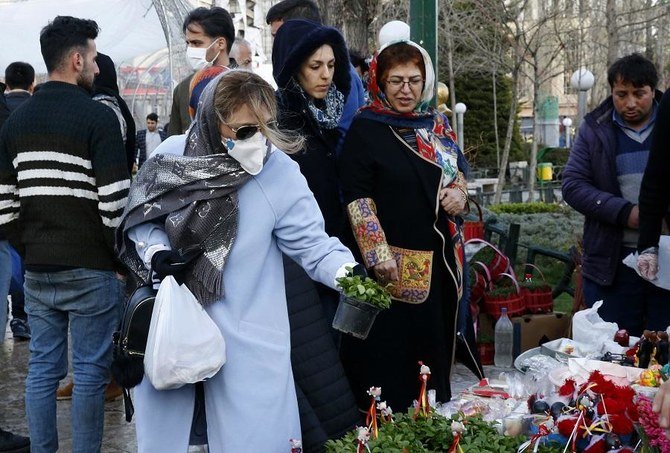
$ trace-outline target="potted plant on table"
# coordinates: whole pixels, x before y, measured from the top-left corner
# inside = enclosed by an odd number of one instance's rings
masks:
[[[338,307],[332,325],[336,329],[360,339],[366,339],[373,323],[380,310],[389,308],[391,303],[391,296],[387,289],[390,285],[382,286],[374,280],[366,276],[354,275],[352,269],[347,267],[348,272],[346,276],[337,279],[338,284],[342,290]]]

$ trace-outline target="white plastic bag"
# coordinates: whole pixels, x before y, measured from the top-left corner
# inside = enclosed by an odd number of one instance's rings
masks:
[[[179,388],[185,384],[195,383],[214,376],[226,361],[225,341],[219,329],[185,285],[180,286],[172,276],[167,276],[161,283],[156,297],[149,330],[144,360],[145,374],[156,389],[163,390]]]
[[[574,314],[572,322],[573,340],[583,344],[588,350],[588,352],[600,352],[602,344],[605,340],[613,340],[614,336],[618,329],[617,323],[606,322],[598,315],[597,310],[602,306],[603,300],[594,303],[592,307],[578,312]]]
[[[650,282],[654,285],[663,289],[670,290],[670,236],[662,235],[659,240],[658,263],[658,271],[656,279]],[[637,264],[638,258],[638,252],[633,252],[623,259],[623,263],[634,270],[639,276],[640,274]]]

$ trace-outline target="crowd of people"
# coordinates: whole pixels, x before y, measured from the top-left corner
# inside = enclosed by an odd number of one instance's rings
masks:
[[[172,276],[187,286],[225,337],[228,361],[211,379],[172,390],[157,390],[147,378],[133,389],[138,451],[187,451],[189,445],[207,444],[210,451],[288,451],[288,439],[301,439],[304,451],[321,451],[326,440],[340,436],[361,422],[371,386],[381,386],[388,405],[402,411],[413,402],[419,360],[431,365],[431,386],[440,402],[451,399],[450,375],[454,357],[462,358],[479,377],[484,375],[475,348],[462,231],[463,216],[468,210],[467,176],[470,168],[446,117],[431,105],[437,81],[429,53],[406,35],[381,43],[369,61],[350,51],[340,31],[322,24],[318,8],[312,0],[282,0],[265,17],[273,36],[272,62],[277,91],[252,71],[250,43],[236,36],[232,18],[223,7],[197,8],[189,13],[182,26],[193,73],[175,87],[167,135],[153,112],[146,116],[146,129],[135,132],[135,123],[118,89],[113,61],[96,49],[97,24],[92,20],[58,16],[41,31],[40,44],[49,79],[35,92],[35,72],[28,63],[14,63],[6,69],[7,90],[0,102],[0,299],[12,295],[11,330],[16,340],[31,340],[25,399],[29,439],[0,430],[0,451],[55,452],[58,448],[57,393],[71,396],[72,449],[77,453],[102,450],[105,399],[122,391],[110,379],[113,333],[117,328],[126,297],[135,287]],[[663,305],[670,293],[652,284],[658,270],[658,245],[670,201],[665,137],[670,97],[657,90],[658,76],[652,63],[636,53],[619,59],[607,72],[613,94],[585,118],[563,176],[564,200],[586,216],[582,270],[587,305],[604,298],[602,317],[638,335],[642,329],[664,330],[670,323],[670,313]],[[349,270],[390,285],[394,304],[379,315],[367,340],[338,335],[330,326],[339,298],[337,280]],[[670,428],[670,388],[662,388],[656,406],[663,427]],[[639,274],[621,263],[624,256],[639,250]],[[68,374],[70,348],[73,380],[66,390],[57,386]],[[187,260],[186,253],[196,248],[201,254]],[[7,312],[0,306],[3,333]]]

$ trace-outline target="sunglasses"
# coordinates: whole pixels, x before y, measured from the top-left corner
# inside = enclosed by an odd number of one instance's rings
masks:
[[[244,140],[249,138],[256,134],[261,128],[260,124],[247,125],[243,125],[239,127],[235,128],[230,125],[226,123],[223,123],[231,129],[235,135],[236,140]],[[266,127],[272,125],[276,123],[276,121],[270,121],[266,123]]]

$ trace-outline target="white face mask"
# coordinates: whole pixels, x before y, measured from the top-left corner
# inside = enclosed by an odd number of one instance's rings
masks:
[[[244,140],[235,140],[228,138],[223,138],[222,143],[227,149],[230,156],[237,160],[245,171],[252,175],[256,175],[261,172],[269,147],[266,138],[259,132]]]
[[[188,46],[186,50],[187,61],[193,69],[197,71],[201,69],[207,65],[213,63],[217,59],[221,52],[221,51],[210,61],[207,60],[206,55],[208,50],[215,44],[216,40],[215,40],[206,48],[199,48]]]

